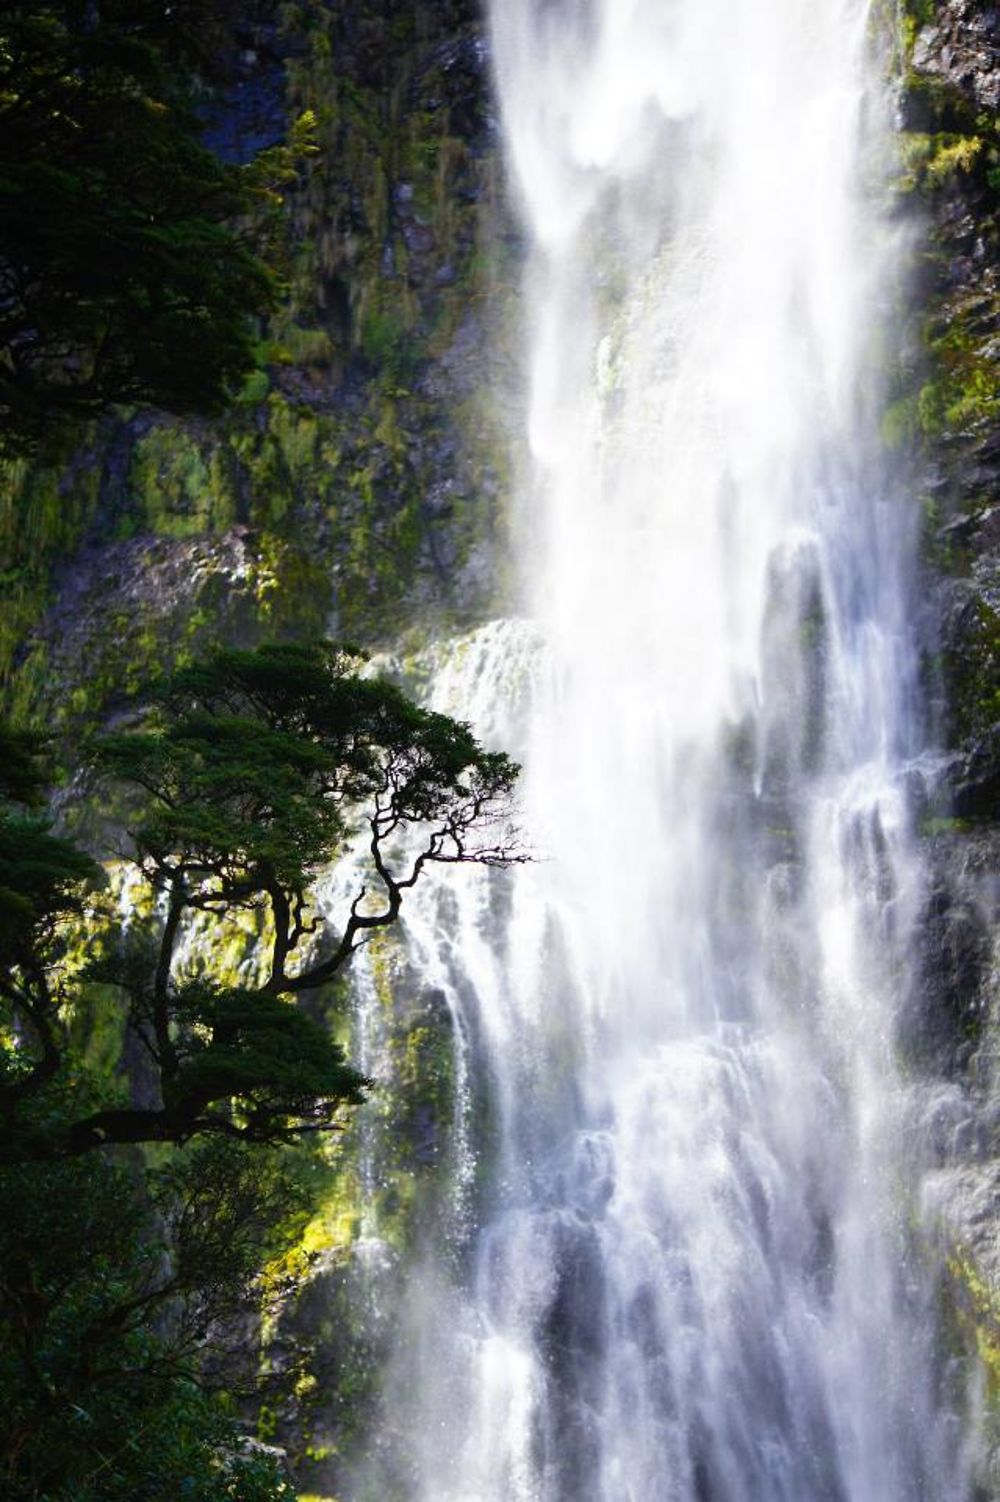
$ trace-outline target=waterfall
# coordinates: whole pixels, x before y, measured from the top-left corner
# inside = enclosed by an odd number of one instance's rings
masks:
[[[529,625],[493,626],[464,645],[459,688],[439,677],[436,703],[468,716],[474,684],[483,728],[525,758],[525,821],[543,857],[531,869],[432,891],[407,919],[415,951],[449,1001],[461,1063],[449,1256],[417,1261],[385,1394],[392,1493],[417,1502],[956,1502],[968,1496],[959,1407],[935,1354],[934,1268],[918,1233],[919,1111],[896,1044],[922,884],[906,795],[922,736],[912,620],[916,518],[878,449],[879,365],[890,338],[892,235],[877,211],[888,152],[887,97],[865,0],[496,0],[492,27],[511,179],[531,246],[524,303],[530,479],[522,510]]]

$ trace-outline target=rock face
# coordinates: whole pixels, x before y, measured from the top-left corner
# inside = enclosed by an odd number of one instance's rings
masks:
[[[914,71],[924,78],[940,80],[966,100],[983,109],[995,111],[1000,105],[1000,10],[979,0],[948,0],[933,8],[934,15],[916,36],[911,59]]]
[[[931,602],[926,679],[942,754],[930,783],[924,816],[927,887],[917,949],[917,988],[899,1043],[905,1057],[930,1086],[938,1166],[927,1184],[928,1208],[947,1250],[948,1288],[958,1347],[983,1368],[986,1399],[980,1497],[1000,1497],[1000,1424],[997,1406],[1000,1365],[1000,1157],[1000,695],[1000,150],[996,114],[1000,101],[1000,10],[979,0],[910,0],[906,27],[907,55],[901,107],[905,202],[917,205],[922,227],[909,353],[900,374],[900,396],[886,426],[904,436],[915,458],[913,484],[926,516],[926,596]]]
[[[333,628],[351,640],[369,644],[480,619],[503,591],[509,443],[501,415],[513,404],[508,327],[515,243],[499,193],[487,44],[473,6],[464,3],[352,5],[299,0],[281,8],[249,5],[219,66],[227,82],[208,119],[207,138],[226,156],[239,160],[285,136],[292,122],[310,110],[316,147],[287,198],[289,302],[264,333],[261,364],[231,414],[219,422],[180,421],[146,412],[90,432],[77,453],[48,466],[13,464],[2,478],[12,504],[0,508],[0,683],[8,705],[55,719],[70,734],[119,706],[150,670],[214,639],[243,641]],[[173,609],[165,582],[172,576],[180,584]]]
[[[989,980],[985,955],[992,940],[994,825],[1000,813],[1000,470],[1000,299],[997,286],[1000,245],[1000,156],[993,112],[1000,97],[1000,11],[972,0],[953,0],[936,6],[914,0],[908,32],[909,52],[901,101],[905,213],[916,203],[923,236],[917,260],[915,311],[906,355],[898,376],[900,394],[887,423],[891,435],[905,434],[914,458],[913,486],[927,517],[925,569],[934,644],[927,650],[926,679],[943,755],[927,807],[928,856],[931,873],[922,959],[929,1008],[946,997],[967,1037],[950,1041],[952,1066],[967,1075],[974,1067],[970,1017],[984,1013],[982,990]]]

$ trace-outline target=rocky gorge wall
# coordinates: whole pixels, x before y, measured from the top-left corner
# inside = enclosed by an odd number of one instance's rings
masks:
[[[224,421],[188,421],[145,410],[103,423],[54,463],[9,463],[0,490],[0,686],[8,706],[76,730],[120,705],[149,672],[216,641],[334,632],[364,646],[470,622],[496,606],[504,592],[508,471],[514,239],[501,198],[485,45],[475,7],[467,3],[355,6],[296,0],[280,7],[250,6],[233,36],[227,87],[209,116],[208,139],[235,161],[285,138],[294,120],[311,111],[314,147],[288,197],[287,302],[260,336],[260,364]]]
[[[1000,117],[1000,11],[978,0],[907,0],[903,18],[903,61],[899,105],[901,164],[897,208],[914,244],[909,319],[883,433],[907,466],[913,503],[924,510],[924,681],[933,753],[916,782],[918,826],[925,852],[926,887],[916,941],[916,985],[898,1042],[910,1075],[928,1089],[937,1165],[925,1185],[927,1223],[941,1240],[947,1271],[941,1293],[954,1336],[953,1356],[960,1370],[978,1369],[979,1496],[1000,1497],[1000,1093],[1000,537]]]

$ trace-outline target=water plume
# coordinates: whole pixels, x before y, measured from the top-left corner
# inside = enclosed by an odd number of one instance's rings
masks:
[[[914,517],[879,451],[877,353],[891,295],[891,238],[876,206],[887,153],[887,103],[868,5],[855,0],[496,0],[492,25],[511,181],[531,243],[525,295],[531,485],[524,513],[526,595],[533,625],[493,626],[464,644],[460,668],[438,678],[439,704],[465,714],[469,685],[489,686],[491,733],[524,751],[528,825],[551,859],[510,879],[494,876],[410,910],[410,940],[450,1004],[463,1063],[455,1138],[458,1254],[449,1267],[414,1271],[404,1340],[387,1383],[402,1495],[424,1502],[958,1502],[968,1494],[958,1427],[935,1368],[932,1274],[916,1244],[912,1088],[898,1074],[895,1022],[911,981],[907,954],[922,887],[905,798],[905,765],[921,748],[913,627]]]

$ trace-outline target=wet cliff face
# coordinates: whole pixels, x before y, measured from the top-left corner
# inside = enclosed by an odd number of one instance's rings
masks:
[[[68,733],[119,707],[151,669],[214,642],[333,630],[367,645],[476,620],[498,605],[504,590],[509,444],[503,422],[512,405],[512,264],[519,252],[501,200],[487,48],[475,8],[467,4],[345,5],[296,0],[279,8],[253,6],[220,38],[219,83],[206,113],[209,140],[237,161],[281,139],[305,110],[313,112],[315,146],[287,197],[286,307],[261,334],[261,363],[230,415],[218,422],[178,421],[147,411],[109,421],[88,433],[76,452],[45,463],[11,465],[4,475],[0,508],[0,674],[9,706],[54,718]]]
[[[887,437],[911,456],[913,494],[925,513],[925,596],[928,602],[926,681],[933,740],[940,750],[919,811],[927,854],[927,887],[916,955],[918,983],[900,1046],[916,1073],[935,1084],[938,1167],[926,1187],[931,1216],[949,1248],[950,1286],[943,1291],[955,1311],[956,1347],[981,1364],[985,1402],[982,1497],[1000,1496],[998,1401],[1000,1394],[1000,1271],[996,1232],[1000,1217],[1000,1076],[1000,596],[1000,135],[1000,10],[979,0],[913,0],[907,5],[905,78],[901,96],[903,215],[916,234],[913,310],[896,403],[887,416]]]
[[[994,878],[1000,799],[1000,324],[1000,144],[995,113],[1000,99],[1000,12],[975,0],[951,0],[947,5],[914,4],[906,27],[907,57],[900,107],[902,134],[901,210],[915,236],[913,308],[895,403],[886,415],[886,437],[908,455],[915,502],[924,509],[927,652],[925,681],[931,718],[930,735],[941,751],[920,812],[928,844],[930,879],[919,960],[923,975],[922,998],[907,1045],[924,1066],[940,1071],[974,1092],[984,1089],[983,1050],[989,1048],[996,895]]]

